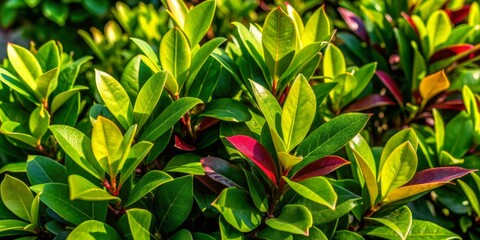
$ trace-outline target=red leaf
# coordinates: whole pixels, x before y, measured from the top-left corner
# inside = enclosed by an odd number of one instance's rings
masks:
[[[463,52],[469,51],[470,50],[474,48],[474,46],[469,44],[458,44],[445,48],[441,49],[437,51],[430,57],[429,62],[429,63],[433,63],[439,61],[455,56]]]
[[[403,96],[402,98],[401,92],[399,88],[393,79],[389,74],[385,72],[380,70],[376,70],[375,74],[382,82],[387,88],[394,97],[397,102],[401,105],[403,105]]]
[[[360,99],[348,106],[345,110],[345,112],[353,112],[360,111],[376,107],[390,105],[396,105],[396,103],[392,101],[389,97],[380,95],[381,94],[372,94]]]
[[[309,178],[317,176],[324,176],[349,163],[348,161],[340,157],[336,156],[327,156],[316,161],[309,164],[296,173],[292,178],[293,181],[300,181]]]
[[[248,136],[240,135],[225,138],[238,150],[248,158],[253,161],[253,163],[259,167],[267,176],[274,184],[277,184],[277,171],[275,165],[271,156],[263,146],[256,140]]]
[[[417,173],[414,176],[405,186],[421,184],[440,182],[448,182],[458,178],[460,178],[472,172],[477,171],[470,169],[466,169],[459,167],[440,167],[434,168],[424,170]]]
[[[361,39],[366,42],[369,43],[369,37],[362,19],[352,12],[346,9],[342,8],[338,8],[338,11],[346,23],[349,28]]]
[[[461,111],[465,109],[465,105],[462,99],[453,99],[455,100],[450,100],[438,103],[433,105],[432,108],[434,108],[446,110],[454,110]]]
[[[448,10],[450,9],[445,9],[446,12],[454,25],[455,25],[462,22],[468,15],[469,14],[471,5],[469,4],[465,4],[461,9],[454,11]]]
[[[196,131],[197,133],[209,128],[210,127],[214,125],[220,121],[219,119],[209,117],[205,117],[201,122],[198,127]]]
[[[401,12],[402,17],[405,19],[417,34],[418,36],[418,31],[417,27],[415,23],[409,15],[404,12]]]
[[[188,151],[193,151],[197,148],[196,147],[185,142],[182,138],[178,137],[178,135],[175,135],[175,143],[174,147],[175,147],[181,150]]]

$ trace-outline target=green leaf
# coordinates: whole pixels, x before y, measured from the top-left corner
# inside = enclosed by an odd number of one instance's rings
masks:
[[[328,41],[330,37],[330,23],[324,7],[323,5],[322,7],[318,8],[309,19],[306,24],[302,34],[302,46],[304,47],[315,42],[324,41]]]
[[[265,223],[270,227],[277,230],[291,233],[295,234],[299,234],[309,236],[309,229],[313,224],[312,216],[309,210],[305,206],[294,204],[290,204],[283,207],[281,214],[277,217],[268,219]]]
[[[29,120],[29,128],[32,135],[34,137],[37,139],[41,139],[43,136],[48,130],[48,129],[50,122],[50,115],[46,109],[42,106],[38,106],[31,114]]]
[[[39,103],[39,101],[35,96],[33,93],[33,90],[28,87],[24,81],[19,79],[12,74],[6,70],[2,68],[0,68],[0,81],[18,93],[26,98],[30,101],[34,103]]]
[[[283,137],[287,150],[290,151],[299,144],[300,144],[307,134],[314,119],[316,110],[316,100],[315,95],[307,80],[303,75],[299,75],[296,79],[291,88],[284,104],[281,116],[281,122]]]
[[[265,188],[261,182],[259,180],[256,175],[253,174],[244,169],[244,172],[247,180],[249,192],[254,204],[260,212],[267,212],[269,206],[268,201],[268,197]]]
[[[89,202],[78,200],[70,200],[68,185],[60,183],[49,183],[45,184],[37,185],[31,187],[32,190],[38,194],[41,194],[40,199],[42,202],[54,212],[67,221],[77,225],[85,221],[94,219],[100,221],[105,221],[108,207],[107,208],[108,202]]]
[[[474,27],[480,25],[480,7],[478,2],[473,2],[470,7],[470,11],[468,15],[468,23],[469,25]]]
[[[412,223],[410,234],[408,235],[408,239],[415,240],[426,240],[447,239],[451,240],[454,239],[461,239],[459,236],[448,230],[432,222],[414,219]]]
[[[445,128],[443,119],[440,113],[437,109],[433,109],[432,111],[434,119],[435,138],[436,142],[436,148],[437,154],[441,153],[441,152],[443,149],[445,137]]]
[[[1,124],[0,128],[0,132],[8,137],[22,142],[32,147],[36,147],[39,143],[36,138],[26,133],[24,132],[26,132],[21,124],[17,122],[13,122],[9,121]]]
[[[54,95],[58,95],[61,92],[67,91],[73,88],[75,88],[74,85],[80,71],[83,66],[91,60],[94,58],[90,56],[85,56],[78,59],[77,60],[66,65],[64,67],[60,72],[58,80],[58,85],[55,91]]]
[[[177,121],[188,111],[198,104],[203,103],[200,99],[189,97],[184,97],[176,101],[171,104],[146,128],[140,138],[140,139],[148,141],[154,141],[164,133],[174,126]]]
[[[378,63],[374,62],[365,65],[353,73],[354,76],[357,80],[358,81],[355,88],[352,90],[351,94],[351,98],[353,98],[354,99],[358,97],[371,81],[372,78],[375,73],[376,68]]]
[[[4,233],[10,231],[16,231],[14,230],[22,231],[28,224],[28,223],[23,221],[12,219],[1,219],[0,222],[0,236],[3,236]]]
[[[156,54],[148,43],[143,40],[136,38],[130,38],[140,49],[147,57],[152,63],[154,63],[156,69],[154,70],[160,70],[158,67],[160,64],[158,56]]]
[[[201,157],[197,155],[189,153],[185,153],[187,154],[182,154],[174,156],[172,159],[171,158],[163,169],[163,171],[168,172],[175,172],[196,175],[205,175],[200,160]]]
[[[462,90],[462,98],[463,98],[467,113],[469,114],[470,119],[471,119],[474,126],[474,137],[475,143],[479,143],[480,141],[480,115],[479,110],[477,104],[477,99],[471,89],[466,85],[465,85]]]
[[[361,131],[366,124],[369,118],[369,116],[365,114],[355,113],[346,113],[336,117],[324,124],[310,134],[297,148],[297,155],[305,158],[291,170],[289,175],[295,173],[310,163],[335,152],[346,144]]]
[[[407,238],[412,226],[412,213],[407,206],[403,206],[398,208],[393,211],[389,212],[386,215],[364,218],[370,221],[380,224],[384,226],[375,226],[375,225],[370,228],[368,226],[365,232],[366,235],[374,236],[389,239],[399,239],[403,240],[407,239]]]
[[[381,172],[385,163],[386,159],[390,156],[393,151],[402,144],[408,141],[413,146],[414,152],[416,152],[418,147],[418,138],[414,130],[410,128],[401,131],[397,133],[388,140],[385,146],[381,155],[380,162],[378,170],[378,172]]]
[[[102,239],[115,240],[120,240],[122,239],[115,229],[105,223],[93,220],[89,220],[84,222],[79,225],[68,235],[67,240],[73,240],[77,239],[90,240]]]
[[[24,162],[14,162],[3,165],[0,169],[0,174],[2,174],[6,172],[13,172],[13,173],[17,172],[21,172],[23,173],[27,171],[26,168],[26,163]]]
[[[344,57],[340,49],[331,43],[326,49],[323,61],[323,72],[325,77],[333,80],[335,77],[346,72],[346,66]]]
[[[95,159],[92,149],[92,145],[90,139],[78,130],[72,127],[60,125],[53,125],[49,127],[56,139],[59,144],[65,152],[67,154],[71,157],[73,161],[83,168],[85,170],[100,180],[104,180],[104,171],[97,161]]]
[[[67,170],[63,165],[52,159],[44,156],[29,156],[27,162],[26,168],[28,177],[31,184],[34,185],[46,183],[51,183],[55,182],[62,183],[67,183]]]
[[[41,75],[36,79],[37,91],[44,100],[42,101],[47,101],[51,93],[57,88],[58,82],[58,68],[54,68],[46,72]]]
[[[193,237],[190,231],[186,229],[182,229],[177,232],[171,237],[168,239],[175,240],[193,240]]]
[[[216,200],[212,204],[220,213],[223,217],[230,225],[236,229],[241,232],[249,232],[253,230],[260,225],[261,221],[261,215],[259,211],[252,205],[249,198],[247,194],[240,189],[231,187],[224,189]]]
[[[61,69],[61,64],[60,51],[61,47],[56,44],[54,40],[51,40],[41,46],[35,56],[39,63],[39,64],[44,72],[46,72],[55,68]],[[36,0],[34,1],[38,1],[40,0]]]
[[[92,183],[88,180],[79,175],[70,175],[68,178],[69,191],[70,195],[70,200],[99,201],[107,201],[112,200],[121,201],[118,197],[112,195],[105,190],[100,188]]]
[[[55,96],[54,97],[51,103],[50,110],[50,111],[53,116],[53,113],[57,110],[73,96],[77,93],[82,90],[86,90],[89,88],[85,86],[76,86],[72,88],[72,89],[62,92]]]
[[[215,99],[209,102],[206,106],[204,110],[200,115],[201,116],[215,118],[224,121],[241,122],[245,122],[251,119],[251,115],[248,108],[243,104],[239,102],[229,98],[222,98],[220,99]]]
[[[369,162],[367,162],[366,157],[363,156],[353,148],[350,150],[352,151],[357,165],[360,169],[366,185],[369,196],[370,202],[370,207],[374,207],[379,191],[376,179],[376,175],[375,168],[371,169]],[[373,164],[375,164],[374,161]],[[371,155],[371,150],[370,153]]]
[[[254,95],[257,101],[259,107],[265,118],[267,122],[269,127],[277,133],[280,133],[281,128],[280,124],[281,122],[281,118],[282,110],[278,102],[272,94],[265,88],[261,85],[255,82],[251,81],[250,82],[252,86]]]
[[[99,70],[95,70],[96,85],[99,93],[106,106],[119,122],[124,129],[128,129],[132,125],[133,119],[133,110],[128,95],[125,90],[118,81],[111,76],[106,73]]]
[[[221,239],[241,240],[244,240],[244,234],[243,234],[237,230],[228,223],[223,216],[219,216],[219,224]]]
[[[190,41],[190,45],[192,48],[198,44],[203,38],[209,29],[213,19],[216,6],[215,1],[206,1],[197,5],[187,14],[183,28],[186,35]]]
[[[185,19],[189,11],[186,6],[184,2],[185,1],[177,0],[166,0],[168,7],[170,15],[179,26],[183,27],[185,22]]]
[[[181,30],[177,28],[173,28],[164,35],[160,45],[160,62],[163,69],[171,73],[177,81],[179,87],[182,88],[182,87],[186,80],[187,76],[191,63],[191,51],[187,40]]]
[[[338,231],[335,231],[334,240],[364,240],[364,238],[360,235],[358,233],[346,230],[342,230]]]
[[[65,4],[54,2],[46,1],[42,3],[42,12],[45,17],[50,20],[54,22],[60,26],[64,26],[67,19],[69,15],[69,8]]]
[[[296,28],[293,20],[279,7],[269,13],[264,24],[262,34],[262,43],[264,51],[265,62],[271,75],[274,79],[274,83],[276,83],[281,75],[289,66],[295,54],[296,42]]]
[[[446,125],[445,132],[445,141],[444,150],[449,153],[456,158],[462,158],[469,150],[473,146],[474,140],[474,127],[472,122],[468,115],[464,110],[458,114]]]
[[[427,29],[430,49],[430,54],[432,54],[436,47],[437,47],[446,41],[450,35],[452,28],[452,24],[446,12],[442,10],[438,10],[433,12],[428,19],[427,25]]]
[[[128,225],[125,225],[125,228],[120,228],[126,238],[135,240],[148,239],[150,238],[150,227],[152,218],[152,214],[148,210],[142,209],[134,209],[136,208],[127,210],[125,215],[118,221],[121,222],[126,220]]]
[[[133,122],[138,125],[139,131],[147,121],[151,114],[155,108],[161,96],[167,77],[167,72],[161,71],[151,76],[146,82],[143,86],[138,93],[133,110]]]
[[[386,197],[390,192],[403,185],[410,181],[415,174],[418,162],[416,153],[414,148],[410,142],[405,142],[399,146],[390,154],[385,162],[384,167],[380,170],[378,182],[380,183],[381,195],[382,198]]]
[[[34,198],[32,193],[26,184],[22,182],[22,181],[7,174],[6,174],[0,186],[0,190],[1,196],[2,201],[8,209],[21,219],[31,222],[31,206]]]
[[[12,66],[23,81],[29,88],[31,90],[35,91],[37,88],[35,81],[39,76],[43,74],[41,67],[35,57],[31,52],[24,48],[15,44],[9,43],[7,46],[7,50],[8,58]]]
[[[119,168],[120,159],[123,152],[121,148],[122,146],[123,138],[124,138],[120,130],[113,122],[106,118],[99,116],[93,128],[92,133],[92,150],[95,157],[104,171],[108,173],[111,177],[115,177],[117,172]]]
[[[129,154],[126,159],[124,163],[122,168],[120,170],[120,179],[119,184],[122,185],[130,176],[135,170],[137,167],[147,155],[152,147],[153,147],[153,144],[149,142],[143,141],[140,142],[131,147]]]
[[[171,232],[180,226],[187,218],[193,206],[193,176],[187,175],[176,179],[160,186],[157,190],[154,203],[156,207],[154,211],[157,217],[157,223],[162,232],[168,233]]]
[[[39,219],[40,211],[39,213],[40,205],[40,195],[42,194],[37,194],[33,200],[32,202],[30,211],[31,215],[31,223],[36,227],[37,227],[39,223]]]
[[[128,206],[134,203],[139,200],[148,193],[152,191],[159,186],[165,183],[169,182],[173,180],[173,178],[165,172],[156,170],[152,170],[143,176],[137,183],[131,191],[128,199],[124,206]]]
[[[312,177],[301,181],[297,183],[297,182],[292,181],[285,177],[282,177],[291,188],[301,196],[307,199],[322,205],[328,207],[334,211],[338,197],[331,184],[323,177]]]
[[[478,198],[475,192],[468,184],[463,181],[459,179],[458,180],[458,184],[459,182],[460,186],[467,197],[468,201],[469,201],[472,208],[476,215],[480,215],[480,203]]]

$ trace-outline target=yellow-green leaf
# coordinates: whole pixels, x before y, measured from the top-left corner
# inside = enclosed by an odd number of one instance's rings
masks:
[[[115,177],[115,172],[118,167],[118,164],[121,157],[121,151],[118,149],[122,146],[123,136],[119,128],[110,120],[103,117],[99,116],[93,128],[92,133],[92,147],[93,153],[95,157],[104,171],[108,173],[111,177]]]
[[[31,90],[36,91],[37,87],[35,80],[43,73],[40,65],[35,57],[31,52],[24,48],[15,44],[9,43],[7,46],[7,50],[8,58],[12,66],[20,77]]]
[[[376,179],[376,174],[373,169],[371,169],[366,161],[363,156],[359,154],[356,150],[352,148],[351,151],[353,152],[355,161],[360,168],[364,178],[368,193],[369,193],[370,203],[371,208],[375,205],[378,194],[378,187]]]
[[[20,180],[7,174],[3,180],[0,186],[0,192],[2,201],[5,206],[18,217],[31,223],[31,206],[34,199],[33,195],[27,185]]]
[[[287,152],[277,152],[277,156],[280,162],[284,168],[286,170],[290,169],[302,160],[304,158],[300,157],[294,156],[290,154]]]

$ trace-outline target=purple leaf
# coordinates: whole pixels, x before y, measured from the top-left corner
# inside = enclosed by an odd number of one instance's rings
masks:
[[[469,169],[465,169],[460,167],[440,167],[434,168],[424,170],[417,173],[414,176],[405,186],[412,185],[431,183],[438,182],[448,182],[458,178],[460,178],[476,170]]]
[[[390,105],[396,105],[396,103],[392,101],[389,97],[380,95],[381,94],[372,94],[360,99],[348,106],[345,110],[345,112],[355,112],[364,110],[376,107]]]
[[[196,147],[187,143],[181,138],[177,135],[174,136],[175,140],[175,144],[174,147],[175,147],[181,150],[188,151],[193,151],[197,148]]]
[[[220,121],[219,119],[209,117],[205,117],[201,122],[198,127],[196,131],[197,133],[205,130],[209,128],[214,125]]]
[[[437,103],[432,106],[432,108],[434,108],[446,110],[454,110],[461,111],[465,109],[465,105],[462,99],[452,99],[454,100],[450,100]]]
[[[382,82],[387,88],[394,97],[397,102],[402,106],[403,106],[403,98],[401,94],[401,92],[399,88],[393,79],[389,74],[385,72],[380,70],[376,70],[376,75]]]
[[[242,135],[238,135],[234,136],[225,138],[238,150],[248,158],[263,171],[270,180],[275,184],[277,184],[277,171],[275,165],[271,156],[265,148],[256,140],[248,136]]]
[[[292,180],[297,182],[313,177],[326,175],[345,165],[351,163],[346,160],[340,157],[336,156],[327,156],[316,161],[309,164],[296,173],[292,178]]]
[[[244,182],[245,180],[241,177],[244,176],[243,172],[240,168],[233,164],[227,161],[220,158],[214,157],[205,157],[200,160],[203,168],[206,175],[215,181],[218,182],[227,187],[231,187],[235,186],[236,187],[243,188]]]
[[[450,46],[439,50],[437,51],[430,57],[429,62],[432,63],[446,59],[457,55],[470,50],[474,48],[474,46],[469,44],[458,44],[456,45]]]
[[[225,186],[214,180],[208,176],[206,175],[195,175],[195,179],[196,178],[211,190],[216,193],[219,194],[220,194],[223,189],[226,188]]]
[[[415,23],[409,15],[404,12],[401,12],[402,17],[406,20],[413,29],[417,34],[418,36],[418,31],[417,27]]]
[[[469,4],[465,4],[461,9],[454,11],[448,10],[450,9],[445,9],[446,12],[454,25],[455,25],[462,22],[468,15],[469,14],[471,5]]]
[[[361,39],[369,44],[370,40],[364,24],[361,18],[356,15],[352,12],[344,8],[338,8],[338,10],[340,14],[346,23],[349,28]]]

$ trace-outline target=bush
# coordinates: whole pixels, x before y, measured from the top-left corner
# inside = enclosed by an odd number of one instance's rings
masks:
[[[0,74],[0,159],[2,163],[0,193],[0,236],[24,239],[304,239],[476,239],[480,234],[480,179],[479,174],[480,113],[478,109],[478,50],[480,11],[478,3],[451,2],[447,4],[382,1],[343,2],[318,6],[315,1],[299,1],[271,6],[263,2],[205,1],[201,3],[166,0],[160,8],[144,3],[131,7],[124,3],[117,3],[103,33],[96,28],[77,31],[96,58],[65,53],[61,42],[49,41],[37,48],[33,43],[29,49],[9,42]],[[52,4],[48,1],[34,1],[40,6]],[[34,12],[37,5],[27,1]]]

